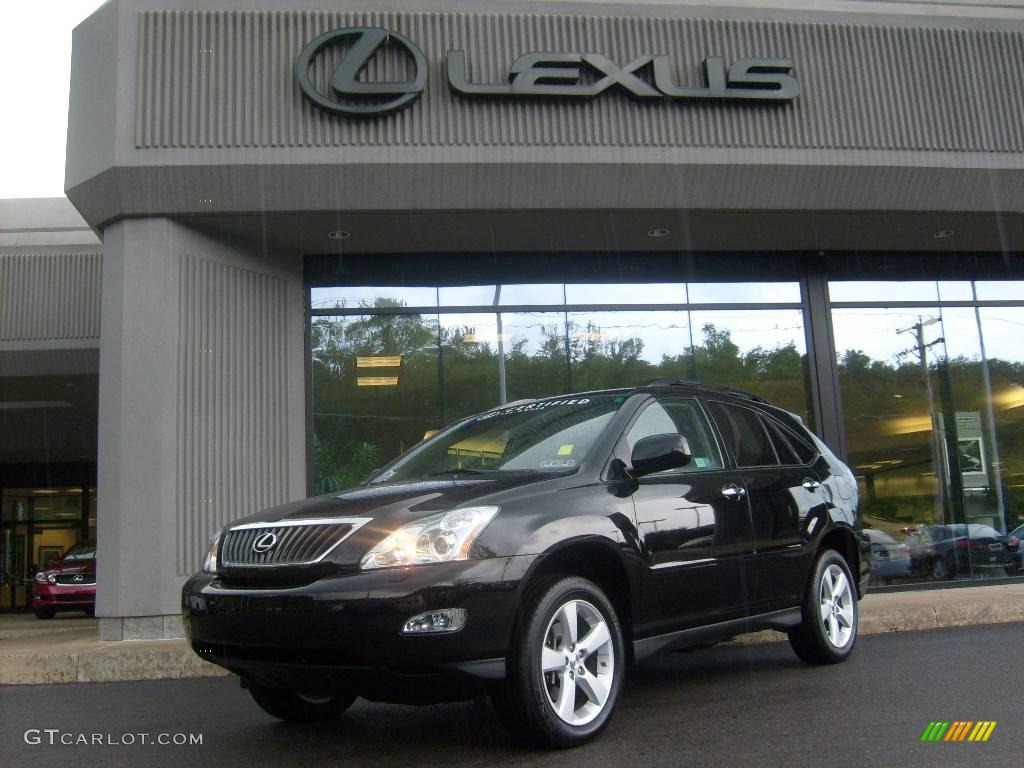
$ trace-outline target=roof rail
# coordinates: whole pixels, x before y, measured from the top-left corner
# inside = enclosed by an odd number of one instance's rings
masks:
[[[760,403],[770,404],[768,400],[754,393],[729,386],[693,380],[682,379],[667,376],[655,378],[647,384],[648,387],[659,386],[695,386],[714,391],[725,393]]]

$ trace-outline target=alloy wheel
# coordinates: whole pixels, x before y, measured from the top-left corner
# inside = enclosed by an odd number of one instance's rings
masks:
[[[595,606],[585,600],[573,599],[563,604],[555,611],[546,628],[541,653],[541,674],[549,705],[560,719],[569,725],[580,726],[589,723],[600,714],[609,699],[614,679],[616,661],[613,642],[605,619]]]
[[[844,648],[849,642],[853,633],[854,611],[851,585],[842,568],[835,564],[830,564],[822,575],[819,590],[820,613],[825,634],[830,643],[837,648]]]

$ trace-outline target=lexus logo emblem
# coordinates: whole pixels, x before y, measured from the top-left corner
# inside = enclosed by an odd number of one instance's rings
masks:
[[[84,577],[80,574],[73,577],[73,581],[77,583],[80,583],[84,581]]]
[[[256,538],[252,545],[252,550],[257,554],[263,554],[267,552],[275,546],[278,538],[277,535],[271,532],[265,532]]]
[[[295,75],[305,96],[322,108],[344,114],[369,116],[389,113],[406,106],[416,99],[425,87],[427,79],[427,62],[422,50],[405,36],[377,27],[348,27],[327,32],[315,38],[305,46],[296,62]],[[411,59],[415,69],[413,80],[401,82],[368,81],[358,78],[369,62],[384,48],[397,45]],[[350,42],[350,46],[330,77],[330,95],[321,92],[310,76],[310,70],[316,57],[328,49]]]

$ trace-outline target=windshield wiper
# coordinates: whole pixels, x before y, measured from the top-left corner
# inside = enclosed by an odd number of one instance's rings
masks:
[[[422,477],[430,477],[447,475],[452,474],[488,474],[502,471],[503,470],[487,469],[461,468],[463,469],[450,469],[432,472],[424,474]]]

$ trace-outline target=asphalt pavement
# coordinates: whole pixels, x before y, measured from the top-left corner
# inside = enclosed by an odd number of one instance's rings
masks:
[[[507,735],[485,701],[427,707],[402,707],[359,702],[336,723],[308,726],[281,724],[261,712],[233,678],[0,687],[0,768],[59,765],[149,768],[171,766],[363,766],[377,768],[562,765],[567,760],[593,768],[709,766],[918,766],[1011,766],[1019,763],[1024,707],[1019,671],[1024,667],[1024,623],[862,636],[850,661],[836,666],[811,668],[798,661],[786,643],[720,646],[688,653],[661,654],[632,669],[616,718],[598,741],[568,753],[547,753],[524,748]],[[920,742],[925,727],[933,720],[998,721],[986,743]],[[142,733],[149,740],[201,737],[202,744],[142,744]],[[98,737],[106,744],[82,744]]]

